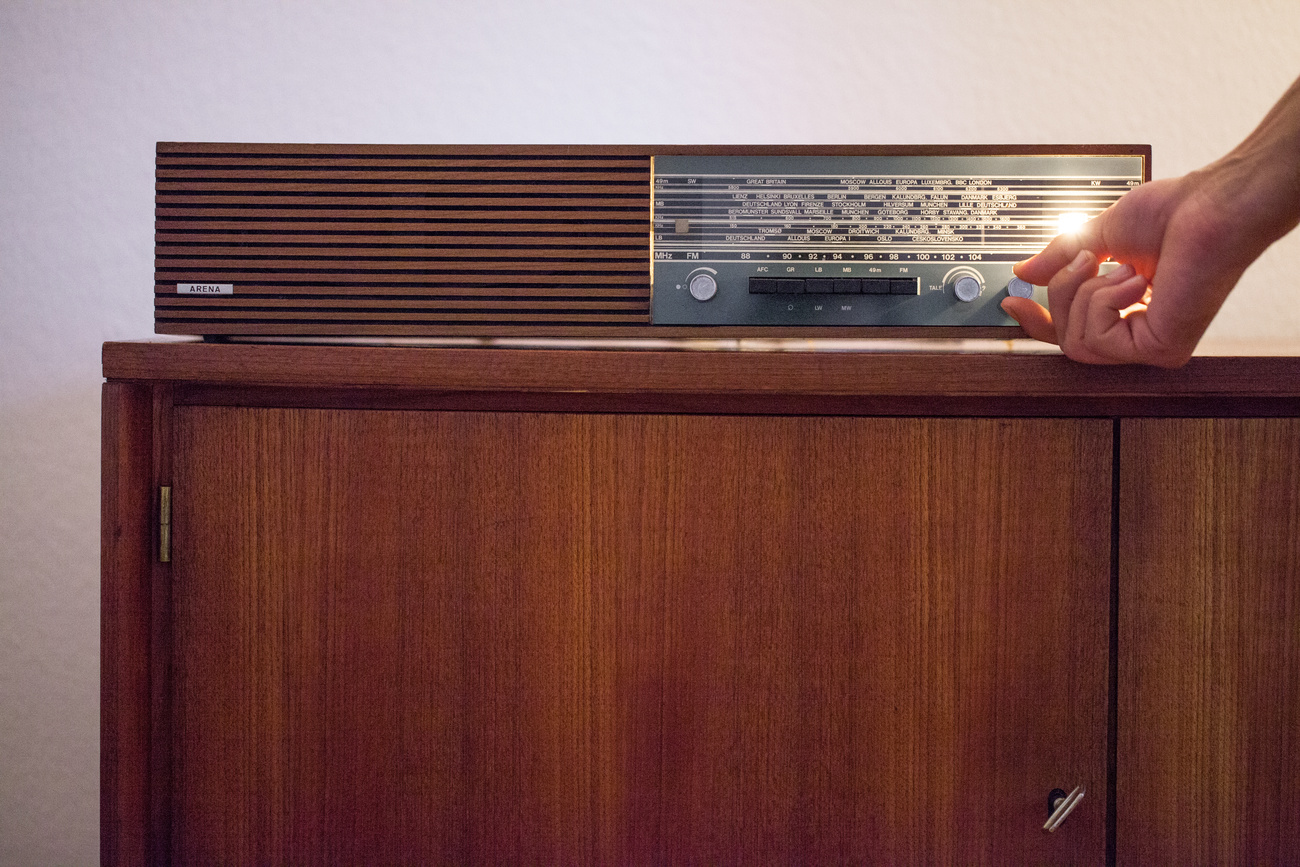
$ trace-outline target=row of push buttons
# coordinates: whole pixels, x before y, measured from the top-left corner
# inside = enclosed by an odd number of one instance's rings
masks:
[[[782,278],[749,277],[749,293],[754,294],[860,294],[887,295],[917,295],[919,291],[917,278],[806,278],[802,279]]]

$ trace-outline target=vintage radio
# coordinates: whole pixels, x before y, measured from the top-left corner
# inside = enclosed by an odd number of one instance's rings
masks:
[[[159,143],[157,147],[155,321],[157,333],[231,337],[712,337],[1015,336],[1019,331],[998,305],[1009,292],[1045,301],[1045,290],[1013,279],[1012,263],[1033,254],[1069,224],[1089,218],[1150,177],[1149,146],[749,146],[436,146]]]

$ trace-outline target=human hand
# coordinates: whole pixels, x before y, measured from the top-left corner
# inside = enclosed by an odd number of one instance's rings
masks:
[[[1157,181],[1131,190],[1110,208],[1074,232],[1058,236],[1041,253],[1015,266],[1015,274],[1028,282],[1048,286],[1049,307],[1047,311],[1029,299],[1008,298],[1002,306],[1033,338],[1059,344],[1067,356],[1087,363],[1143,363],[1175,368],[1186,363],[1213,317],[1250,260],[1224,248],[1234,243],[1233,232],[1220,225],[1223,210],[1213,195],[1215,185],[1198,173],[1181,178]],[[1107,275],[1098,275],[1100,262],[1109,256],[1122,264]]]
[[[1030,283],[1048,286],[1049,308],[1045,310],[1028,298],[1007,298],[1001,306],[1033,338],[1059,344],[1067,356],[1079,361],[1104,364],[1141,363],[1177,368],[1187,362],[1208,326],[1244,271],[1270,244],[1300,223],[1300,157],[1294,144],[1300,133],[1300,85],[1298,81],[1255,133],[1224,159],[1182,177],[1156,181],[1133,189],[1079,230],[1056,237],[1041,253],[1015,266],[1016,275]],[[1099,262],[1109,258],[1122,264],[1114,272],[1099,276]]]

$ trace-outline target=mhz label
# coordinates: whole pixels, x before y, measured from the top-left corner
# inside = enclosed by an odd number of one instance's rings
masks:
[[[233,284],[225,283],[177,283],[177,293],[184,295],[234,295],[234,290]]]

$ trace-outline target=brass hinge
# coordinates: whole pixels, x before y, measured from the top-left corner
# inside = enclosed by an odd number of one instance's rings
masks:
[[[159,560],[163,563],[169,563],[171,558],[171,486],[162,486],[160,490],[159,513]]]

